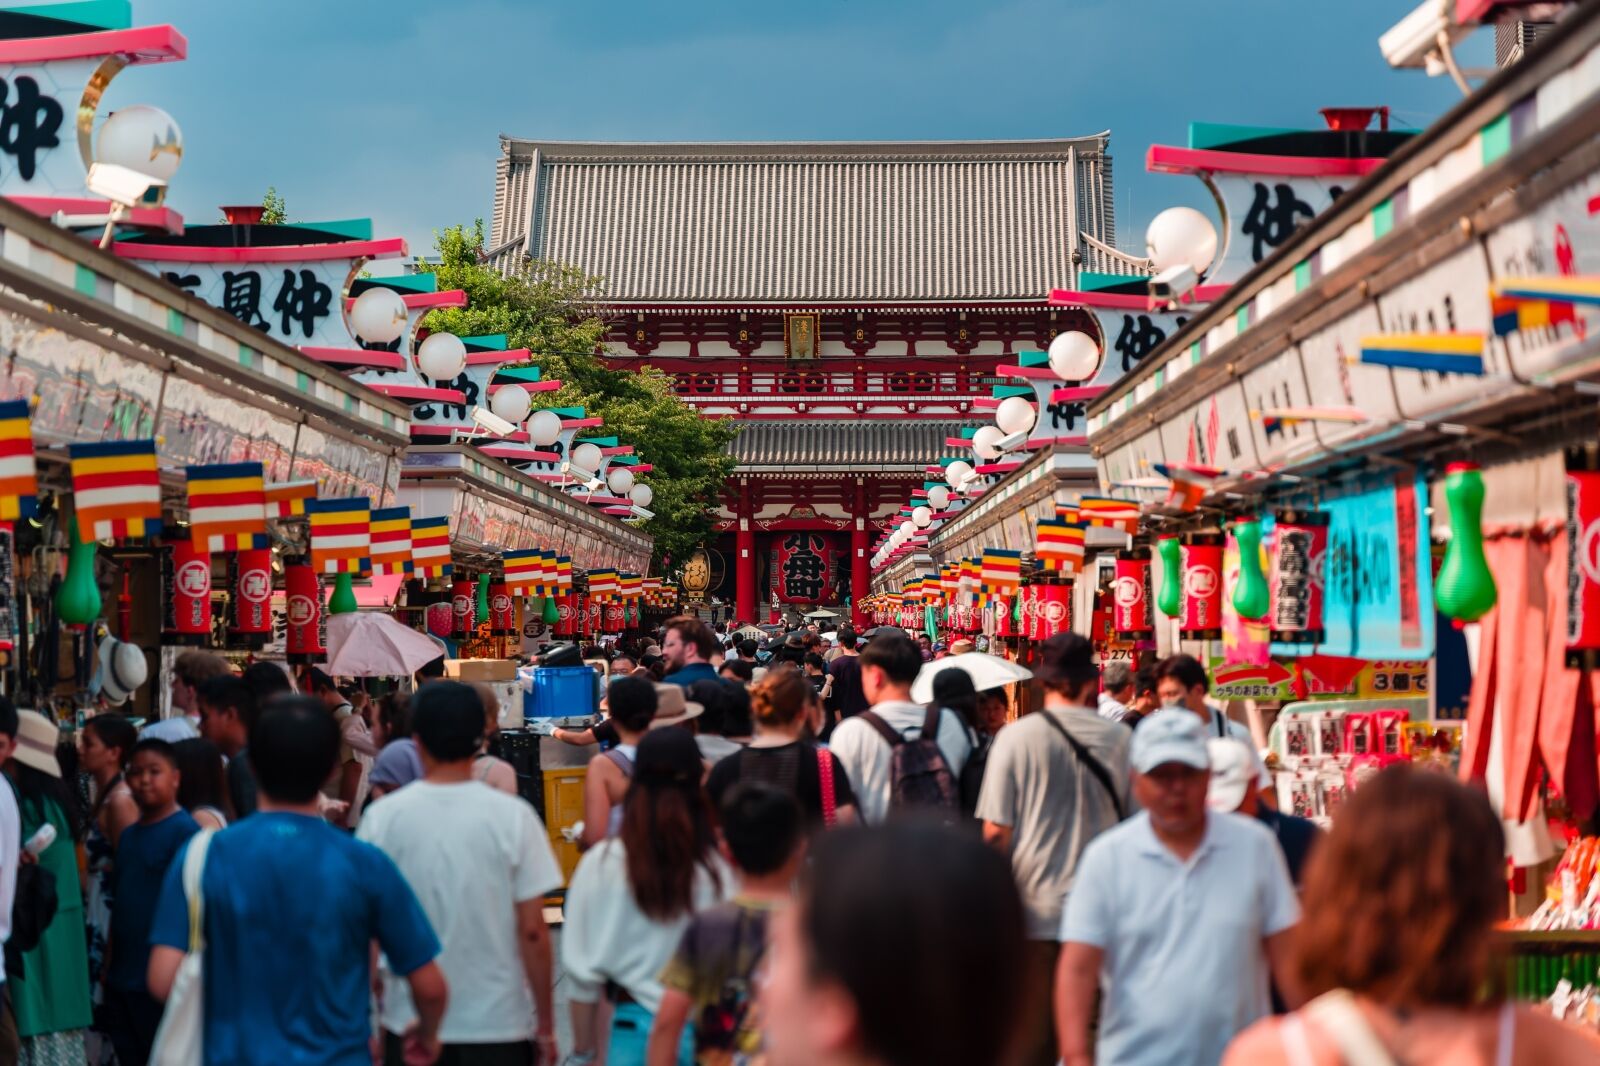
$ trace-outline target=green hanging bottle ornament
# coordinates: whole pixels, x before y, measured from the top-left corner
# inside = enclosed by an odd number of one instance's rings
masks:
[[[1254,517],[1236,522],[1233,531],[1239,554],[1239,577],[1232,593],[1232,605],[1241,618],[1251,620],[1263,619],[1268,613],[1270,601],[1267,581],[1261,565],[1261,545],[1262,531],[1259,519]]]
[[[491,575],[487,573],[480,573],[477,580],[476,612],[475,619],[478,626],[489,621],[490,611],[489,591],[491,579]]]
[[[547,625],[555,625],[560,619],[560,613],[555,597],[543,597],[541,620]]]
[[[98,544],[92,540],[85,542],[79,539],[78,524],[75,516],[69,523],[68,532],[69,545],[67,570],[55,596],[54,604],[59,621],[69,625],[88,625],[100,616],[102,603],[94,572]]]
[[[1156,550],[1160,563],[1161,580],[1157,606],[1166,617],[1177,618],[1181,609],[1181,546],[1178,536],[1165,536],[1157,539]]]
[[[1482,509],[1485,492],[1480,467],[1470,463],[1453,463],[1446,466],[1445,495],[1450,518],[1451,535],[1435,584],[1435,600],[1438,611],[1460,622],[1476,621],[1493,608],[1497,599],[1497,589],[1484,552],[1482,524]]]
[[[352,613],[358,611],[358,605],[353,588],[353,574],[346,572],[336,574],[334,585],[329,597],[327,608],[329,615]]]

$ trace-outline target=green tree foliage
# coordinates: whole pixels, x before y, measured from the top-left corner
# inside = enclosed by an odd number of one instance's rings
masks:
[[[710,536],[725,479],[735,464],[724,450],[737,431],[723,420],[706,420],[676,396],[665,374],[648,367],[638,372],[609,369],[596,354],[604,351],[605,315],[602,280],[567,265],[529,260],[508,278],[481,261],[485,238],[482,220],[469,227],[455,226],[435,235],[441,261],[435,268],[440,290],[462,289],[469,297],[468,307],[432,310],[422,325],[466,336],[506,333],[510,348],[527,348],[546,379],[562,380],[563,386],[556,394],[536,394],[540,406],[582,406],[605,421],[598,433],[618,436],[654,469],[645,477],[655,494],[650,508],[656,515],[642,527],[655,538],[656,564],[675,571]]]
[[[286,202],[273,186],[269,186],[263,197],[262,204],[264,212],[261,220],[263,224],[282,224],[287,222]]]

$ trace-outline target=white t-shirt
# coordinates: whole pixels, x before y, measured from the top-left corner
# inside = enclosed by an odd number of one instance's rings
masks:
[[[868,823],[879,823],[887,816],[890,801],[892,749],[881,734],[858,716],[851,716],[838,725],[832,733],[829,746],[848,776],[863,820]],[[958,778],[970,753],[970,740],[959,715],[947,709],[941,712],[937,742],[953,775]],[[919,738],[927,713],[925,707],[907,702],[884,702],[870,708],[888,725],[910,741]]]
[[[527,1040],[534,1030],[534,1007],[523,969],[514,905],[538,898],[561,886],[562,877],[542,822],[528,803],[476,781],[445,785],[419,780],[372,806],[361,821],[357,836],[387,853],[413,888],[443,947],[438,960],[450,989],[448,1008],[439,1032],[444,1043],[494,1043]],[[382,1024],[386,1030],[401,1034],[416,1018],[407,982],[386,972]]]

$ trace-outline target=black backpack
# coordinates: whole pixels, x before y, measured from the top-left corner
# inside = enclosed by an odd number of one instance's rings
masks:
[[[969,740],[971,744],[971,751],[960,775],[959,785],[962,811],[969,817],[975,817],[976,809],[988,758],[993,744],[993,735],[979,734],[969,730]]]
[[[38,947],[44,933],[55,917],[59,906],[56,878],[53,872],[36,863],[19,864],[12,914],[10,935],[4,946],[4,961],[6,974],[18,978],[25,978],[23,954]]]
[[[942,709],[933,707],[928,710],[920,735],[914,740],[908,740],[872,711],[863,712],[861,717],[884,738],[891,748],[890,789],[890,811],[919,810],[944,810],[954,814],[960,810],[961,798],[956,779],[936,741]]]

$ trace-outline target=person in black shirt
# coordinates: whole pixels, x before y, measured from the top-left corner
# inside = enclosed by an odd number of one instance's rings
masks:
[[[777,665],[749,691],[755,731],[748,747],[715,763],[706,784],[714,803],[720,803],[727,792],[740,781],[760,781],[774,786],[795,797],[813,828],[856,821],[856,801],[848,780],[836,756],[810,739],[822,716],[814,690],[798,670]],[[825,771],[831,781],[823,781]]]

